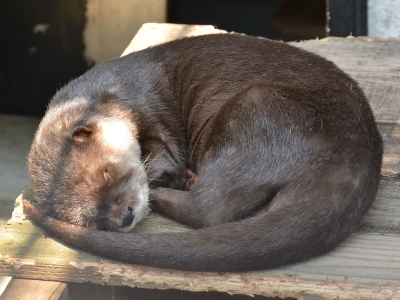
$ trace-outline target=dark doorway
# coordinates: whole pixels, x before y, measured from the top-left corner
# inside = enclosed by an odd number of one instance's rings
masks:
[[[84,47],[82,33],[84,27],[86,0],[15,0],[11,1],[3,1],[0,11],[0,33],[1,37],[0,58],[0,113],[36,115],[42,115],[51,96],[68,81],[86,71],[88,67],[83,56]]]

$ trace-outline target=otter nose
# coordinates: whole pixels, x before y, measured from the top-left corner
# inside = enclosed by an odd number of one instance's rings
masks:
[[[126,227],[132,224],[133,220],[134,220],[134,216],[132,207],[130,206],[128,206],[128,211],[127,215],[123,218],[121,227]]]

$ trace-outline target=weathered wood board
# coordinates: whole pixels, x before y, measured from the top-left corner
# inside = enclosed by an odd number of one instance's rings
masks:
[[[66,299],[66,293],[67,285],[66,283],[45,281],[38,280],[34,280],[12,279],[0,297],[0,300],[23,300],[27,299],[32,300],[59,300]]]
[[[369,211],[363,219],[357,231],[334,251],[303,263],[272,270],[242,273],[187,272],[124,264],[77,250],[45,236],[41,230],[26,220],[22,212],[21,199],[33,200],[31,189],[27,188],[17,200],[13,215],[7,226],[5,233],[0,236],[0,275],[68,282],[90,282],[103,284],[133,286],[162,289],[180,289],[192,291],[217,291],[239,294],[291,297],[302,299],[400,299],[400,95],[400,39],[354,38],[328,38],[292,44],[319,54],[333,61],[357,80],[364,89],[374,111],[381,132],[385,142],[385,150],[381,182],[377,198]],[[132,49],[140,49],[164,41],[169,37],[177,38],[187,34],[212,33],[213,27],[162,24],[145,24],[131,44]],[[153,214],[136,228],[135,232],[153,232],[183,230],[192,230],[159,215]]]

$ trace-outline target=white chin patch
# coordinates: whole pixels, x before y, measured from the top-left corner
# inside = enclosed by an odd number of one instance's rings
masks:
[[[108,119],[100,121],[101,131],[101,139],[103,140],[104,144],[114,151],[114,156],[118,166],[118,170],[119,174],[126,174],[130,171],[136,174],[130,179],[132,187],[139,186],[141,182],[146,182],[141,187],[138,195],[139,203],[135,203],[133,212],[134,214],[134,221],[128,226],[120,228],[120,231],[125,232],[131,231],[135,226],[138,223],[148,215],[150,209],[148,205],[148,196],[149,192],[147,182],[145,170],[141,162],[140,153],[140,147],[135,135],[136,126],[120,120]]]
[[[135,226],[147,216],[150,210],[150,209],[148,205],[148,186],[146,185],[147,186],[143,186],[139,195],[140,203],[135,207],[134,212],[135,217],[134,218],[133,222],[128,226],[120,228],[121,233],[122,232],[128,232],[132,230]]]
[[[132,223],[131,224],[131,225],[124,227],[119,228],[120,231],[123,232],[128,232],[132,230],[136,225],[137,223],[135,219],[134,219]]]

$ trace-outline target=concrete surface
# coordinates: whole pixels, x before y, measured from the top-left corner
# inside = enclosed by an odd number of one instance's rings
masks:
[[[6,224],[12,213],[14,201],[26,185],[29,179],[27,167],[27,157],[33,137],[40,120],[38,117],[32,117],[5,115],[0,115],[0,232],[3,231]],[[10,279],[10,277],[0,277],[0,296]]]

